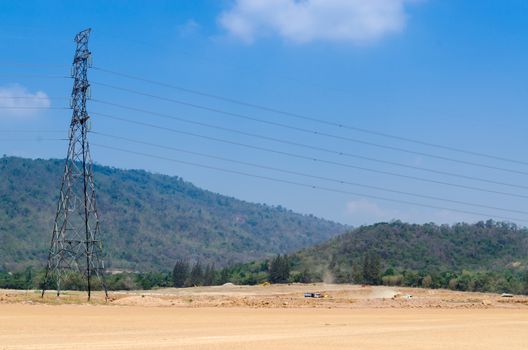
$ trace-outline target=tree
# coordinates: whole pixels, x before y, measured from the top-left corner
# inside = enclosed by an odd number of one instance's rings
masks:
[[[433,282],[432,277],[430,275],[426,275],[422,280],[422,287],[426,288],[430,288]]]
[[[32,289],[33,287],[33,270],[32,266],[30,266],[26,268],[25,273],[25,288],[28,289]]]
[[[282,256],[279,254],[270,262],[269,269],[269,278],[270,282],[275,283],[283,283],[288,282],[290,275],[290,267],[288,258],[286,255]]]
[[[310,283],[311,281],[310,273],[309,273],[308,269],[305,268],[301,271],[296,271],[291,273],[290,281],[296,283]]]
[[[185,286],[185,282],[189,276],[189,264],[188,262],[181,259],[176,262],[176,263],[174,267],[172,276],[173,280],[173,286],[177,288],[180,288]]]
[[[196,263],[192,268],[188,279],[186,283],[187,286],[199,286],[203,285],[204,277],[203,267],[202,266],[200,262],[196,262]]]
[[[523,291],[524,294],[528,295],[528,271],[525,271],[522,277],[523,287],[524,290]]]
[[[157,287],[167,287],[171,285],[170,274],[159,272],[148,272],[142,273],[137,275],[136,279],[136,283],[140,285],[142,289],[147,290]]]
[[[381,261],[378,255],[372,252],[367,252],[364,257],[363,268],[363,278],[365,283],[368,284],[376,285],[380,283],[381,265]]]
[[[208,286],[210,286],[214,284],[215,280],[215,269],[214,264],[209,264],[211,265],[207,265],[204,273],[203,280],[203,285]]]
[[[228,268],[224,268],[220,271],[219,284],[224,284],[228,282],[229,280],[229,270]]]

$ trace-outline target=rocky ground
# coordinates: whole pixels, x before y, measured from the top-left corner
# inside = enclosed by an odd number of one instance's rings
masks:
[[[528,310],[528,296],[520,296],[504,297],[498,294],[459,292],[458,291],[395,287],[323,284],[313,284],[268,285],[258,286],[237,286],[230,284],[221,286],[186,288],[180,289],[169,288],[150,291],[126,291],[109,293],[108,305],[170,307],[240,307],[263,308],[447,308],[519,308]],[[66,291],[58,299],[52,291],[46,293],[45,299],[41,299],[38,291],[24,291],[0,290],[0,303],[44,303],[51,304],[70,303],[79,304],[86,303],[86,293],[74,291]],[[105,303],[102,292],[94,292],[91,304],[100,304]],[[321,298],[305,298],[304,293],[320,293]]]

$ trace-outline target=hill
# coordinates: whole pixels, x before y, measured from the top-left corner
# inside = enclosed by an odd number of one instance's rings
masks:
[[[359,227],[315,246],[304,249],[292,256],[299,266],[308,267],[320,274],[329,268],[336,270],[351,270],[353,266],[362,266],[366,254],[378,257],[382,269],[425,271],[460,271],[464,270],[479,271],[501,271],[508,268],[526,268],[528,261],[528,229],[520,228],[513,224],[490,221],[473,224],[460,223],[455,225],[409,224],[398,221]]]
[[[290,256],[290,261],[299,276],[316,280],[330,279],[338,283],[350,282],[357,283],[417,286],[458,289],[459,290],[528,293],[528,229],[520,228],[513,224],[489,221],[472,224],[459,223],[451,226],[430,224],[419,225],[399,222],[383,223],[357,228],[316,246],[304,249]]]
[[[398,221],[365,226],[354,229],[327,241],[286,256],[279,256],[266,260],[231,266],[227,272],[228,280],[242,284],[252,284],[270,281],[275,283],[294,282],[314,282],[321,281],[341,283],[380,284],[419,287],[448,288],[467,291],[480,291],[528,293],[528,229],[520,228],[513,224],[489,221],[472,224],[461,223],[453,225],[417,224],[409,224]]]
[[[123,170],[96,165],[94,169],[98,196],[98,205],[101,216],[103,237],[107,251],[107,268],[140,270],[170,270],[177,258],[183,258],[222,265],[268,257],[273,254],[291,252],[323,241],[345,231],[345,226],[309,215],[298,214],[284,208],[246,202],[201,189],[178,177],[155,174],[140,170]],[[0,161],[0,270],[18,270],[30,265],[37,267],[44,266],[56,207],[58,192],[64,164],[63,160],[35,160],[4,156]]]

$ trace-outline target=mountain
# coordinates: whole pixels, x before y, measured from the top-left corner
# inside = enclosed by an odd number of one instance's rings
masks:
[[[472,224],[459,223],[454,225],[416,224],[409,224],[398,221],[359,227],[315,246],[304,249],[290,256],[299,270],[307,269],[321,277],[326,271],[330,270],[350,273],[364,264],[366,254],[376,256],[382,268],[381,272],[386,269],[432,272],[453,271],[503,271],[509,268],[524,269],[528,268],[528,229],[520,228],[513,224],[489,221]]]
[[[528,294],[528,229],[518,227],[513,224],[489,221],[472,224],[439,225],[431,224],[420,225],[403,223],[398,221],[359,227],[324,242],[289,255],[278,256],[269,259],[234,265],[224,271],[228,281],[238,284],[255,284],[270,281],[274,283],[324,281],[329,282],[436,288],[447,288],[455,290],[523,294]]]
[[[284,208],[246,202],[201,189],[178,177],[155,174],[140,170],[123,170],[96,165],[94,169],[103,238],[107,253],[106,264],[109,268],[145,271],[154,270],[170,270],[178,257],[213,264],[218,266],[268,257],[275,254],[290,252],[321,242],[346,230],[346,226],[312,216],[298,214]],[[36,160],[5,156],[0,159],[0,270],[18,270],[27,266],[42,267],[45,263],[64,164],[63,160]]]

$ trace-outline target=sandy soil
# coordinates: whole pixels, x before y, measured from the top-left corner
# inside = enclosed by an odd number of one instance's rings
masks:
[[[35,292],[0,291],[0,349],[148,349],[342,349],[528,349],[528,297],[502,298],[495,294],[459,293],[442,290],[326,285],[310,285],[237,287],[232,286],[158,290],[154,292],[132,292],[112,293],[110,301],[105,305],[101,293],[96,293],[93,303],[86,303],[83,295],[76,292],[68,292],[58,300],[51,293],[42,301]],[[307,299],[302,296],[305,291],[322,293],[327,298]]]

